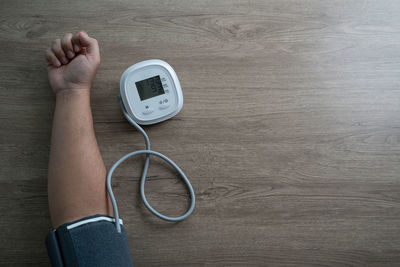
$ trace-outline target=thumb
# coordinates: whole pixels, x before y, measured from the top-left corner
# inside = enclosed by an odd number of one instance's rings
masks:
[[[97,40],[88,36],[89,35],[85,32],[81,31],[80,33],[79,31],[79,40],[81,45],[86,48],[87,54],[90,56],[95,56],[99,55],[99,48]]]

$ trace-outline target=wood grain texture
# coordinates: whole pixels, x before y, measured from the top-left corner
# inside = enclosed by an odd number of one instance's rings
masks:
[[[107,168],[123,154],[144,147],[142,138],[122,117],[117,100],[120,74],[130,65],[145,59],[160,58],[170,63],[178,73],[184,92],[185,103],[180,114],[167,122],[145,128],[150,136],[153,149],[171,156],[189,176],[197,194],[196,210],[189,220],[178,224],[164,223],[150,215],[137,196],[142,158],[130,160],[118,169],[113,182],[136,266],[399,266],[400,259],[400,1],[227,1],[130,1],[126,0],[50,1],[1,0],[0,5],[0,157],[0,266],[49,266],[43,238],[50,229],[46,189],[46,181],[50,131],[54,102],[47,80],[43,52],[53,38],[82,28],[98,39],[101,46],[102,62],[93,87],[92,102],[97,137]],[[152,204],[167,214],[176,215],[185,210],[187,198],[184,188],[171,169],[155,159],[152,163],[146,189]]]

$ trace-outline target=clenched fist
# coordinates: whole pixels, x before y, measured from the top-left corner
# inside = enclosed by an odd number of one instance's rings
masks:
[[[57,94],[62,91],[69,90],[86,90],[90,91],[91,83],[95,76],[98,67],[100,63],[100,56],[98,43],[96,39],[89,37],[87,33],[83,31],[80,31],[73,35],[70,33],[65,34],[62,39],[58,39],[54,40],[50,48],[46,50],[45,56],[48,64],[47,67],[49,81],[54,93]]]

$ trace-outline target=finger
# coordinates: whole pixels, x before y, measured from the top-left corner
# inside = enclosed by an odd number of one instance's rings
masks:
[[[83,31],[80,31],[78,36],[79,36],[80,43],[82,47],[85,47],[88,54],[92,56],[96,56],[99,55],[99,48],[97,40],[93,38],[89,37],[87,33]]]
[[[77,33],[73,35],[71,40],[75,53],[77,53],[81,51],[81,47],[79,35],[80,32],[77,32]]]
[[[68,60],[66,57],[64,52],[61,46],[61,40],[59,39],[55,39],[57,40],[53,41],[51,49],[52,51],[60,62],[63,64],[68,64],[69,61]]]
[[[50,49],[47,49],[45,53],[45,57],[47,62],[49,63],[47,64],[55,67],[60,67],[61,65],[60,61],[57,58],[54,54]]]
[[[75,54],[73,48],[73,46],[71,40],[73,35],[70,33],[68,33],[64,35],[61,41],[61,45],[64,52],[70,60],[71,59],[75,56]]]

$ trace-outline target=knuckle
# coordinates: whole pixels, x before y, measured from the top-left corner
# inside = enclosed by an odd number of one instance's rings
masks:
[[[79,42],[78,37],[79,39],[78,34],[76,34],[72,36],[71,39],[72,43],[77,44]]]
[[[72,37],[72,33],[66,33],[65,35],[64,33],[63,40],[70,39]]]
[[[60,39],[55,39],[52,43],[52,47],[53,49],[57,49],[60,43]]]
[[[71,46],[71,42],[67,40],[63,40],[63,42],[61,44],[62,48],[65,49],[69,49]]]
[[[53,50],[54,55],[57,57],[62,57],[64,54],[63,50],[58,48],[58,49]]]
[[[52,52],[56,54],[57,54],[58,50],[56,46],[53,45],[51,48]]]
[[[81,30],[77,31],[76,36],[78,39],[79,37],[82,33],[86,33],[84,32],[86,31]]]

